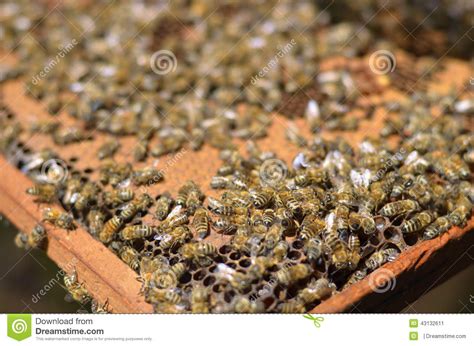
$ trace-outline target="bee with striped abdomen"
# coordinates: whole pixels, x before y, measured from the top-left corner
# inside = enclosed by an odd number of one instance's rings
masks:
[[[433,212],[429,211],[423,211],[416,214],[410,219],[403,222],[401,226],[401,231],[404,233],[412,233],[417,232],[422,230],[432,222],[433,222],[436,216]]]

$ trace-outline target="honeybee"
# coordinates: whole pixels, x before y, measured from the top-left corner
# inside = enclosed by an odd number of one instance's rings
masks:
[[[169,193],[165,192],[160,196],[159,197],[156,203],[155,216],[158,220],[163,221],[168,215],[174,202]]]
[[[43,121],[39,120],[35,120],[30,126],[30,132],[35,133],[48,134],[52,134],[61,126],[60,122],[56,121],[47,120]]]
[[[386,248],[388,249],[381,250],[374,253],[365,261],[365,266],[370,269],[374,270],[383,265],[384,263],[393,261],[398,255],[399,253],[396,249],[390,248]]]
[[[115,189],[112,191],[108,191],[104,193],[104,201],[106,205],[113,208],[125,202],[127,202],[133,199],[135,195],[133,191],[133,190],[126,188],[122,189]]]
[[[57,190],[55,185],[51,184],[37,184],[32,187],[28,188],[26,191],[27,194],[34,196],[36,196],[35,202],[40,203],[50,203],[54,201],[56,197]]]
[[[264,232],[268,231],[267,230],[263,223],[263,212],[264,211],[256,209],[258,210],[253,210],[250,216],[250,225],[254,227],[259,226],[263,226]]]
[[[238,227],[233,237],[232,236],[231,247],[237,251],[240,251],[245,253],[249,253],[250,251],[249,243],[251,235],[249,228],[245,227]]]
[[[186,206],[186,203],[188,199],[188,197],[191,191],[200,191],[199,188],[195,182],[191,180],[188,180],[184,185],[179,188],[176,200],[176,204],[182,206]]]
[[[273,190],[269,188],[263,188],[258,190],[254,190],[254,189],[250,191],[250,197],[252,201],[252,202],[256,208],[261,209],[267,206],[273,198]]]
[[[321,202],[318,198],[313,200],[304,200],[301,204],[302,215],[307,215],[320,212],[323,207]]]
[[[78,192],[82,189],[83,183],[80,176],[78,175],[74,175],[67,179],[65,185],[65,189],[63,199],[62,199],[64,204],[69,205],[73,205],[75,202],[77,198]]]
[[[276,220],[276,215],[274,210],[272,209],[265,209],[263,213],[263,223],[266,227],[270,227]]]
[[[395,182],[390,195],[391,198],[398,198],[402,196],[414,183],[415,177],[411,174],[404,174],[404,175],[396,179],[396,182]]]
[[[195,286],[197,287],[193,287],[191,295],[191,309],[192,313],[209,313],[210,309],[209,293],[208,289],[202,286]]]
[[[140,255],[138,251],[133,248],[129,246],[124,246],[120,249],[119,254],[120,258],[132,269],[136,272],[139,268],[140,262]]]
[[[124,245],[124,242],[119,240],[112,240],[109,244],[108,242],[107,248],[111,250],[111,251],[117,255],[119,255],[119,253],[121,249]]]
[[[164,228],[172,228],[184,225],[188,223],[189,221],[189,217],[186,213],[182,212],[182,211],[181,207],[176,213],[170,213],[166,219],[162,222],[161,227]]]
[[[313,214],[308,214],[303,220],[301,224],[300,238],[303,240],[308,240],[315,237],[319,235],[323,232],[326,227],[325,221]]]
[[[403,222],[401,226],[401,231],[404,233],[412,233],[417,232],[423,229],[431,223],[435,218],[436,217],[434,213],[430,211],[423,211],[415,215],[409,220]]]
[[[286,257],[288,252],[289,246],[287,242],[283,240],[281,241],[279,241],[275,247],[273,249],[272,254],[273,258],[277,260],[278,261],[283,261]]]
[[[140,225],[136,225],[126,226],[120,233],[120,238],[123,240],[130,240],[150,237],[153,234],[158,230],[154,227],[149,225],[138,224]]]
[[[411,212],[420,210],[420,206],[419,206],[418,202],[411,200],[400,200],[402,201],[397,201],[389,203],[382,207],[380,214],[387,217],[392,217],[409,213]]]
[[[160,288],[152,287],[146,291],[146,301],[153,304],[157,304],[163,302],[173,304],[177,304],[181,303],[182,299],[181,295],[179,294],[177,289],[164,288]]]
[[[237,213],[240,213],[245,210],[241,208],[247,208],[251,206],[250,195],[248,191],[240,191],[228,190],[223,193],[221,198],[223,202],[227,203],[237,208]]]
[[[350,212],[349,208],[345,205],[337,205],[335,209],[334,208],[335,221],[334,219],[335,225],[337,230],[341,232],[346,232],[349,228],[349,218]]]
[[[323,253],[323,244],[322,240],[318,237],[314,237],[306,241],[304,248],[308,261],[312,262],[318,260],[321,256]]]
[[[325,239],[325,243],[327,247],[331,250],[330,255],[332,264],[338,269],[341,269],[347,267],[349,263],[350,255],[348,250],[345,244],[339,238],[337,232],[332,231],[327,234]]]
[[[58,210],[51,208],[45,208],[43,211],[42,221],[45,221],[57,227],[62,228],[66,230],[75,230],[77,227],[73,220],[73,218],[71,214],[61,212]]]
[[[0,133],[0,150],[3,152],[15,141],[18,136],[22,131],[22,127],[19,123],[16,123],[12,124],[4,124],[7,126],[1,129],[3,130]]]
[[[134,199],[127,204],[120,208],[120,212],[118,216],[116,215],[123,222],[128,221],[132,219],[136,216],[139,211],[139,203],[137,199]]]
[[[456,226],[461,226],[461,227],[467,222],[467,218],[471,212],[471,211],[468,207],[464,205],[460,205],[460,206],[456,208],[450,213],[448,217],[451,223]]]
[[[278,201],[291,212],[291,216],[301,215],[302,211],[302,206],[301,202],[294,197],[289,191],[283,191],[285,192],[278,193],[277,198]],[[268,192],[267,195],[271,195]]]
[[[131,178],[133,183],[138,186],[143,185],[150,185],[155,184],[163,180],[164,178],[163,173],[157,169],[153,167],[147,167],[140,170],[134,171]]]
[[[216,199],[212,198],[213,197],[208,197],[208,206],[211,211],[216,214],[221,215],[229,216],[235,214],[238,208],[234,208],[234,207],[230,205],[224,204]]]
[[[107,314],[111,312],[110,308],[109,307],[109,303],[107,299],[104,303],[104,304],[101,305],[98,301],[94,300],[92,300],[91,305],[91,312],[95,314]]]
[[[329,282],[326,278],[322,278],[312,282],[305,288],[298,293],[297,297],[297,301],[301,302],[305,305],[310,304],[318,300],[320,301],[329,298],[335,290],[335,286]]]
[[[177,136],[168,136],[170,137],[161,138],[161,141],[156,146],[151,149],[151,155],[155,156],[156,157],[162,156],[171,153],[176,152],[180,150],[185,140],[185,138],[181,138]]]
[[[276,278],[279,283],[285,286],[288,286],[308,277],[312,274],[312,269],[309,265],[305,264],[297,264],[288,268],[283,268],[276,272],[275,275]]]
[[[275,257],[257,256],[259,257],[252,257],[252,263],[249,268],[248,270],[248,274],[249,278],[256,279],[261,279],[268,269],[276,265],[278,261],[277,261]]]
[[[151,281],[155,287],[162,288],[172,288],[177,286],[178,282],[182,275],[186,272],[187,268],[185,264],[180,262],[172,266],[153,272]]]
[[[223,263],[218,263],[216,273],[218,278],[223,279],[229,282],[232,287],[240,291],[243,291],[252,285],[251,284],[254,276],[250,276],[237,271]]]
[[[78,280],[76,271],[75,270],[70,274],[64,275],[64,282],[65,286],[72,298],[82,304],[85,304],[89,299],[89,294],[86,288]]]
[[[160,241],[160,247],[164,250],[179,248],[181,246],[192,238],[192,233],[187,226],[179,226],[174,228],[169,232],[164,234],[160,234],[154,237]]]
[[[76,127],[69,127],[62,129],[58,129],[54,132],[53,137],[55,144],[62,146],[69,144],[86,140],[92,139],[92,136],[84,131],[83,131]]]
[[[466,223],[468,218],[471,213],[472,209],[472,204],[468,197],[460,194],[456,200],[456,205],[452,211],[448,216],[449,220],[453,225],[463,227]]]
[[[63,107],[63,102],[61,98],[59,97],[55,97],[52,95],[51,95],[43,97],[43,102],[45,102],[46,106],[46,110],[52,115],[56,115],[60,112]],[[63,136],[68,140],[65,144],[75,141],[73,137],[74,136],[69,136],[68,132],[63,131],[64,135]],[[75,133],[79,131],[79,130],[75,128],[71,128],[67,130]],[[57,129],[55,133],[60,132]]]
[[[199,150],[202,146],[204,142],[205,138],[205,133],[203,129],[196,127],[191,130],[191,135],[190,146],[192,150]]]
[[[346,289],[353,284],[363,279],[367,276],[367,271],[366,269],[362,269],[354,272],[348,279],[342,288],[342,290],[345,290]]]
[[[319,185],[326,183],[329,179],[327,172],[323,169],[311,167],[307,169],[302,173],[295,176],[295,181],[296,185],[301,187]]]
[[[198,238],[202,240],[203,239],[209,234],[209,217],[207,212],[204,208],[200,208],[195,212],[192,224]]]
[[[372,217],[368,215],[351,212],[349,218],[349,227],[352,231],[356,231],[360,228],[363,230],[364,234],[369,235],[375,233],[376,229],[375,221]]]
[[[140,139],[136,145],[134,146],[133,153],[134,160],[140,162],[145,160],[147,156],[149,140],[147,139]]]
[[[423,239],[432,239],[442,234],[448,230],[451,226],[451,222],[448,217],[444,216],[440,217],[438,217],[434,222],[427,226],[423,234]]]
[[[97,184],[91,182],[87,182],[78,194],[76,200],[74,204],[74,208],[79,211],[82,211],[88,207],[96,201],[98,193],[99,193],[100,189],[97,185]]]
[[[188,260],[192,260],[197,263],[207,265],[205,264],[210,264],[209,257],[214,257],[217,253],[217,249],[214,245],[210,243],[200,242],[194,243],[188,243],[183,245],[180,249],[180,253],[182,254],[183,258]]]
[[[212,189],[223,189],[227,188],[231,185],[231,181],[228,177],[222,176],[213,176],[211,179],[211,181],[210,185]]]
[[[448,157],[443,158],[435,163],[434,167],[435,171],[445,177],[451,182],[457,182],[460,180],[464,180],[468,179],[471,173],[468,165],[462,159],[457,153]]]
[[[420,179],[416,179],[415,183],[413,185],[407,192],[407,196],[412,199],[417,201],[420,205],[425,206],[429,204],[431,202],[432,198],[432,193],[427,181],[421,181]],[[424,179],[424,176],[419,176],[416,178],[423,177]]]
[[[291,300],[280,304],[277,309],[282,313],[302,313],[306,312],[306,309],[303,303],[299,301],[295,300]]]
[[[242,224],[242,219],[244,222],[246,218],[238,217],[240,220],[237,220],[237,217],[223,217],[219,217],[212,222],[213,227],[220,233],[225,234],[230,234],[234,233],[238,226]]]
[[[154,201],[152,197],[148,194],[147,193],[143,193],[134,200],[133,201],[136,205],[137,208],[139,212],[146,212],[151,205],[152,205]]]
[[[307,145],[307,141],[300,133],[298,129],[294,123],[289,123],[287,129],[285,133],[286,137],[287,140],[296,145],[299,147],[304,147]]]
[[[111,157],[116,153],[120,146],[120,143],[116,140],[110,140],[102,145],[98,150],[97,155],[100,161],[101,160]]]
[[[44,228],[38,223],[28,235],[22,233],[18,233],[15,239],[15,243],[17,247],[26,249],[26,250],[39,247],[44,243],[46,236],[46,232]]]
[[[283,236],[283,229],[280,224],[273,224],[265,235],[263,244],[266,250],[270,250],[274,248],[282,238]]]
[[[233,306],[236,313],[257,313],[263,311],[263,307],[261,303],[257,301],[253,300],[253,301],[245,297],[241,297],[237,296],[234,300]]]
[[[202,202],[204,198],[204,196],[202,192],[198,189],[194,189],[189,192],[189,193],[187,197],[186,204],[186,210],[189,215],[193,215],[198,208],[202,206]]]
[[[186,307],[181,304],[163,303],[162,303],[155,305],[155,310],[154,308],[155,313],[170,314],[176,314],[183,313],[185,308]]]
[[[127,163],[122,164],[118,163],[111,159],[105,159],[102,164],[100,168],[100,176],[99,178],[101,183],[105,185],[109,183],[114,187],[120,183],[128,178],[132,172],[132,168],[131,164]]]
[[[99,234],[99,238],[101,242],[105,243],[109,243],[113,238],[113,237],[119,230],[123,225],[123,220],[119,215],[115,215],[107,221],[104,225],[102,229]]]
[[[359,262],[361,257],[360,250],[360,242],[359,238],[356,234],[352,233],[349,236],[348,242],[348,246],[350,251],[349,260],[349,269],[354,270],[357,266]]]
[[[365,194],[361,194],[363,200],[359,204],[359,214],[364,215],[370,215],[377,209],[381,206],[387,197],[387,195],[380,186],[380,183],[378,188],[374,187],[377,182],[371,184],[370,192]]]
[[[163,270],[169,266],[168,260],[163,256],[156,256],[152,258],[149,256],[142,256],[140,263],[139,272],[139,276],[137,280],[142,283],[141,293],[142,291],[143,293],[145,289],[149,287],[151,282],[153,273],[159,270]]]
[[[15,245],[19,248],[22,249],[27,249],[28,245],[28,235],[24,233],[20,232],[19,231],[14,240]]]

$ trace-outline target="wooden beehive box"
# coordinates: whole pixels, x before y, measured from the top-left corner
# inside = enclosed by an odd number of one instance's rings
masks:
[[[456,269],[472,263],[473,254],[469,256],[474,240],[474,217],[464,229],[454,228],[437,238],[419,243],[401,254],[396,261],[382,266],[393,273],[396,284],[383,294],[374,292],[369,282],[376,272],[316,307],[313,312],[328,313],[350,311],[381,312],[398,311],[425,292],[453,275],[452,265],[459,262]],[[61,267],[70,272],[70,263],[74,263],[79,277],[93,297],[100,302],[108,301],[114,313],[150,313],[154,310],[139,293],[140,285],[134,272],[114,254],[82,228],[68,233],[61,229],[47,226],[47,244],[46,251],[49,257]],[[155,195],[166,190],[176,195],[178,187],[188,179],[192,179],[202,186],[206,195],[217,195],[209,187],[210,179],[220,165],[217,149],[205,146],[202,150],[195,152],[188,148],[160,159],[157,164],[152,157],[146,162],[135,165],[139,167],[154,164],[165,171],[165,181],[149,188],[149,193]],[[0,156],[0,210],[20,231],[28,233],[41,219],[41,209],[25,191],[32,184],[31,180],[9,163],[5,157]],[[109,136],[95,131],[93,140],[61,147],[55,146],[49,136],[22,134],[20,140],[27,147],[36,150],[50,146],[66,162],[74,162],[72,169],[86,172],[92,177],[97,177],[99,162],[96,157],[97,149]],[[25,125],[36,118],[47,119],[52,117],[45,111],[45,105],[24,95],[23,80],[13,80],[1,85],[0,93],[4,102]],[[446,59],[435,63],[443,66],[426,86],[431,90],[447,89],[454,85],[462,94],[465,82],[472,74],[469,65],[461,60]],[[258,142],[263,149],[277,152],[279,157],[290,163],[298,149],[285,141],[285,129],[289,119],[275,113],[269,136]],[[374,119],[362,121],[358,132],[323,132],[324,136],[342,135],[355,144],[366,136],[378,132],[386,112],[381,108],[376,110]],[[406,97],[405,93],[374,78],[370,83],[375,84],[377,92],[372,94],[369,87],[360,100],[370,102]],[[117,161],[132,161],[130,149],[135,142],[133,138],[122,137],[122,145],[116,157]],[[368,65],[367,58],[357,59],[350,63],[342,59],[325,62],[321,67],[327,69],[334,65],[353,64],[361,67]],[[63,110],[57,118],[64,124],[73,124],[77,122]],[[220,245],[227,237],[214,234],[209,237],[212,242]],[[296,124],[309,136],[303,119],[295,119]],[[15,60],[7,54],[3,54],[5,60]]]

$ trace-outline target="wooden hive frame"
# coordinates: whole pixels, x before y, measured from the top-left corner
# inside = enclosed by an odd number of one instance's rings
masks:
[[[455,263],[461,263],[457,270],[472,263],[474,255],[470,252],[474,243],[474,218],[462,229],[454,228],[437,238],[419,243],[401,254],[396,261],[387,264],[361,281],[320,304],[312,312],[327,313],[350,311],[399,311],[406,303],[411,302],[428,290],[456,273],[450,268]],[[150,313],[154,310],[139,293],[140,285],[136,279],[137,274],[83,228],[68,232],[47,225],[47,255],[67,272],[71,272],[70,263],[74,263],[80,280],[96,300],[103,303],[107,300],[114,313]],[[174,194],[184,181],[191,178],[202,186],[206,195],[217,195],[209,187],[210,178],[219,166],[218,151],[206,145],[201,151],[193,152],[187,148],[181,152],[160,159],[156,167],[165,171],[165,181],[148,188],[152,195],[167,190]],[[22,232],[29,233],[41,219],[41,207],[34,203],[32,198],[25,194],[25,190],[32,185],[32,181],[9,163],[5,157],[0,156],[0,211]],[[37,149],[51,147],[66,161],[74,157],[79,159],[74,165],[74,170],[92,170],[90,177],[97,177],[98,160],[95,155],[98,148],[109,136],[95,132],[93,141],[87,141],[60,148],[53,143],[50,137],[39,135],[29,137],[25,132],[20,139],[28,147]],[[24,95],[22,81],[16,80],[2,84],[0,92],[6,105],[11,108],[21,122],[25,124],[35,118],[52,119],[44,109],[44,105]],[[257,142],[263,149],[277,152],[279,157],[289,162],[298,150],[285,144],[284,135],[288,120],[275,113],[268,137]],[[464,87],[460,84],[470,77],[469,65],[462,61],[449,59],[442,62],[444,67],[435,77],[436,82],[430,85],[431,91],[455,85],[461,93]],[[380,128],[385,115],[383,109],[377,109],[374,119],[361,121],[361,128],[355,133],[328,133],[323,131],[324,136],[342,135],[354,143]],[[372,278],[380,270],[390,270],[398,284],[383,294],[375,293],[370,284]],[[135,142],[132,138],[125,137],[120,139],[122,146],[116,157],[117,161],[131,160],[130,146]],[[366,95],[362,99],[374,101],[404,97],[406,95],[386,87],[381,95]],[[63,112],[56,118],[65,124],[73,124],[77,121]],[[213,233],[208,239],[218,245],[227,238]],[[296,124],[304,129],[304,120],[295,119]],[[154,163],[152,158],[145,163],[138,163],[139,167]],[[363,65],[367,63],[367,57],[358,62]],[[334,65],[329,62],[326,69]]]

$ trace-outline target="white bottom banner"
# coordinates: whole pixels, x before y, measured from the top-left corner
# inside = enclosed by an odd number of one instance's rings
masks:
[[[123,344],[144,345],[181,345],[186,344],[235,346],[264,344],[275,345],[319,344],[323,342],[340,345],[346,344],[363,345],[474,345],[474,316],[467,314],[366,314],[302,315],[120,315],[56,314],[3,314],[0,330],[0,345],[17,345],[19,340],[31,345],[85,345]]]

